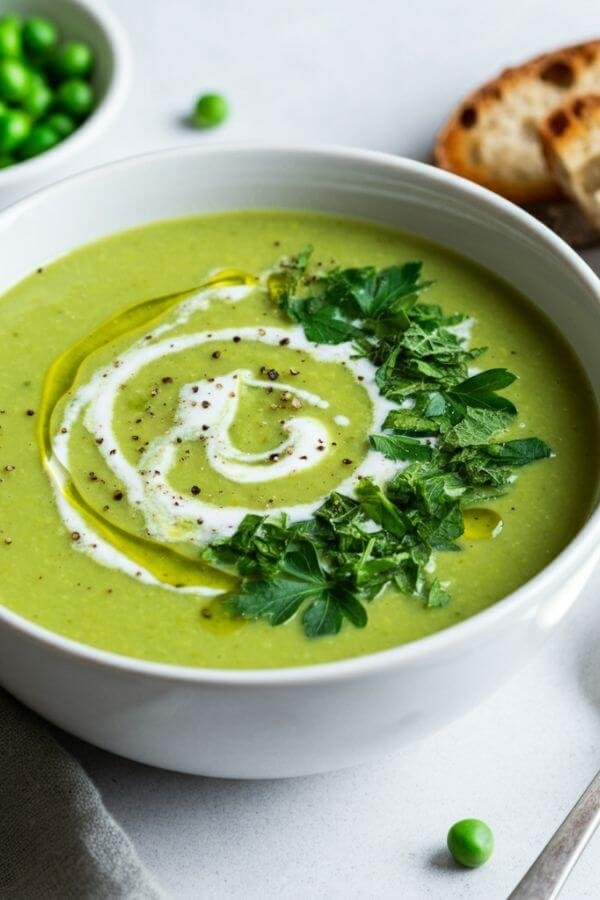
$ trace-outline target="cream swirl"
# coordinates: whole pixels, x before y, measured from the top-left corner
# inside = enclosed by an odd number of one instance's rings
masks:
[[[214,539],[231,535],[248,513],[285,513],[292,522],[309,517],[325,499],[326,493],[308,502],[277,504],[268,508],[214,503],[174,488],[170,475],[181,443],[201,441],[209,468],[234,486],[291,479],[299,472],[323,465],[333,444],[326,424],[310,414],[310,408],[324,410],[331,404],[316,393],[281,381],[276,384],[256,377],[246,368],[237,368],[211,379],[189,380],[179,389],[172,426],[151,440],[139,460],[132,461],[120,445],[115,425],[115,409],[121,390],[149,365],[214,342],[244,341],[301,351],[317,362],[340,363],[362,384],[372,408],[370,431],[380,430],[392,404],[380,395],[375,380],[375,368],[364,358],[355,358],[351,344],[324,345],[308,342],[301,327],[245,327],[180,332],[196,312],[208,309],[213,301],[236,303],[265,288],[253,285],[222,288],[211,287],[180,303],[171,319],[118,354],[118,359],[94,371],[89,379],[78,386],[64,408],[60,425],[52,437],[53,463],[67,472],[71,471],[72,433],[78,420],[93,438],[104,463],[122,487],[131,508],[141,513],[148,536],[160,543],[182,542],[202,546]],[[232,441],[230,431],[239,413],[239,400],[242,389],[272,390],[292,400],[291,414],[282,420],[283,441],[261,452],[243,452]],[[358,480],[367,475],[382,483],[399,467],[370,448],[348,477],[341,479],[337,490],[351,495]],[[332,421],[351,432],[352,417],[332,409]],[[93,541],[85,540],[78,547],[92,553]],[[106,552],[98,561],[108,565]],[[112,564],[125,571],[117,559]]]

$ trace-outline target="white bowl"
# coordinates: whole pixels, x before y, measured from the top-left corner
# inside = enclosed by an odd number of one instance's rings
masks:
[[[255,671],[195,669],[140,661],[93,649],[48,632],[0,606],[0,680],[22,701],[63,728],[106,749],[143,762],[185,772],[228,777],[287,777],[347,766],[394,749],[436,729],[478,703],[529,658],[550,630],[559,624],[575,600],[600,553],[600,511],[596,511],[567,548],[538,575],[506,599],[462,623],[411,644],[360,658],[303,668]],[[378,153],[337,149],[228,148],[214,146],[171,150],[122,161],[73,177],[32,196],[0,214],[0,289],[4,289],[38,266],[81,244],[119,230],[167,217],[238,208],[300,208],[361,217],[424,235],[461,252],[508,279],[548,313],[577,351],[598,393],[600,386],[600,283],[578,256],[543,226],[511,204],[474,185],[423,164]]]
[[[0,207],[4,206],[43,183],[49,172],[58,167],[87,146],[109,127],[122,105],[129,89],[132,67],[129,43],[122,26],[101,0],[0,0],[0,16],[13,12],[23,16],[40,15],[52,19],[59,28],[62,40],[81,40],[87,42],[94,51],[95,63],[92,79],[96,97],[96,106],[89,118],[71,135],[49,151],[0,171]]]

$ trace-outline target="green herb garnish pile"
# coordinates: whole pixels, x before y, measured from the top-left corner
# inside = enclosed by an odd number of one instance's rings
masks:
[[[390,459],[411,462],[382,488],[366,477],[360,481],[353,498],[333,492],[310,519],[292,524],[282,517],[247,515],[233,537],[213,542],[202,554],[215,565],[234,567],[242,579],[241,591],[226,598],[230,610],[236,615],[282,625],[301,609],[305,633],[310,637],[338,633],[345,618],[358,628],[367,624],[366,605],[390,585],[434,608],[450,601],[449,592],[426,572],[434,550],[459,551],[456,542],[464,532],[463,509],[504,494],[518,467],[551,455],[550,447],[537,437],[506,441],[497,440],[518,413],[513,403],[498,392],[515,382],[516,376],[505,369],[490,369],[469,377],[468,367],[486,348],[469,349],[453,328],[468,319],[462,315],[446,316],[438,305],[421,303],[419,297],[431,282],[421,281],[421,262],[411,262],[377,271],[372,267],[333,270],[317,277],[305,276],[310,251],[305,251],[269,276],[269,296],[288,317],[300,324],[309,340],[330,345],[352,340],[357,353],[377,365],[377,384],[382,395],[399,405],[387,415],[382,434],[370,435],[370,445]]]

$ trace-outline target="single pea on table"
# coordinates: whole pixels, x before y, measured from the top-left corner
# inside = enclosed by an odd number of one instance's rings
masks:
[[[450,828],[447,838],[448,849],[456,862],[468,868],[476,868],[488,861],[494,851],[494,836],[489,826],[479,819],[467,818],[457,822]]]
[[[94,66],[94,53],[86,42],[75,40],[62,41],[58,27],[51,19],[35,16],[24,18],[13,14],[0,17],[0,168],[5,168],[34,157],[52,148],[69,136],[80,126],[93,110],[95,101],[94,92],[90,79]]]
[[[202,129],[211,128],[220,125],[228,118],[229,112],[229,107],[227,101],[221,94],[213,93],[207,93],[202,95],[197,99],[192,116],[192,121],[195,126]]]

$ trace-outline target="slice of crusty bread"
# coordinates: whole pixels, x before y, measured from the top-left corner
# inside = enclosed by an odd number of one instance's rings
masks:
[[[551,173],[567,196],[572,198],[596,228],[600,231],[600,93],[578,96],[554,110],[542,123],[539,130],[543,151]]]
[[[518,203],[527,204],[555,198],[562,193],[548,171],[538,139],[538,126],[551,110],[577,94],[600,93],[600,39],[544,54],[518,67],[509,69],[466,98],[454,112],[439,134],[435,148],[435,160],[438,165],[491,189]]]

